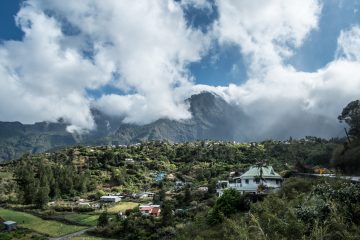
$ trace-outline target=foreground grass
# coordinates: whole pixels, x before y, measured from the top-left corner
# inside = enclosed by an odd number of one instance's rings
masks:
[[[114,214],[119,212],[123,212],[128,209],[133,209],[138,206],[139,206],[139,203],[131,202],[121,202],[107,209],[108,213],[114,213]]]
[[[56,221],[48,220],[44,220],[40,218],[30,214],[22,212],[6,209],[0,208],[0,217],[6,220],[11,220],[17,222],[21,226],[42,234],[48,235],[54,237],[60,236],[79,231],[84,229],[87,227],[79,226],[69,225],[61,223]]]

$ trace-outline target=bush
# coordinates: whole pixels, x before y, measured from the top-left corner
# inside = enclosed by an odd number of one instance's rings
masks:
[[[208,223],[213,224],[218,223],[222,221],[223,217],[228,217],[240,211],[248,211],[250,208],[250,200],[248,196],[249,195],[241,195],[237,190],[233,189],[228,189],[226,190],[225,190],[222,196],[218,198],[216,202],[214,207],[209,211],[208,218]]]

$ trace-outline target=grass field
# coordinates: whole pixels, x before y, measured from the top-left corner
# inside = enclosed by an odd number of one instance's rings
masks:
[[[40,218],[30,214],[22,212],[11,210],[0,208],[0,215],[3,219],[7,220],[11,220],[17,222],[21,226],[37,232],[43,234],[55,237],[60,236],[85,229],[86,227],[70,225],[64,224],[56,221],[44,220]]]
[[[86,235],[88,234],[86,234],[76,237],[71,238],[71,240],[110,240],[112,239],[104,238],[97,237]]]
[[[84,214],[70,213],[72,214],[67,214],[63,216],[63,218],[69,220],[83,224],[85,224],[91,226],[96,226],[97,224],[98,219],[99,215],[89,214]]]
[[[140,203],[128,202],[121,202],[107,209],[108,213],[114,213],[123,212],[127,209],[132,209],[138,206],[139,204]]]

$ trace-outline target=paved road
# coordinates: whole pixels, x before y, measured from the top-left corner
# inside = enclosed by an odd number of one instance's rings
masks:
[[[339,178],[349,180],[355,182],[360,182],[360,176],[344,176],[332,174],[318,174],[304,173],[300,173],[297,175],[305,176],[322,177]]]
[[[80,236],[81,235],[85,233],[86,231],[91,230],[96,228],[97,227],[92,227],[90,228],[89,228],[76,232],[66,235],[60,237],[52,238],[48,238],[48,240],[68,240],[74,237]]]

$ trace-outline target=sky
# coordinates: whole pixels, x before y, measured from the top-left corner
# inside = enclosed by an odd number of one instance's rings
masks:
[[[360,97],[360,0],[253,0],[156,0],[152,1],[130,0],[88,0],[64,2],[60,0],[1,0],[0,5],[0,121],[19,121],[26,123],[41,121],[55,121],[61,117],[70,124],[68,131],[82,132],[96,128],[90,110],[95,107],[110,115],[123,116],[126,123],[146,124],[161,118],[179,120],[192,118],[184,99],[202,91],[212,91],[230,103],[238,105],[254,122],[254,130],[259,138],[270,138],[276,136],[274,129],[295,135],[307,134],[328,137],[339,135],[340,128],[336,118],[347,103]]]

